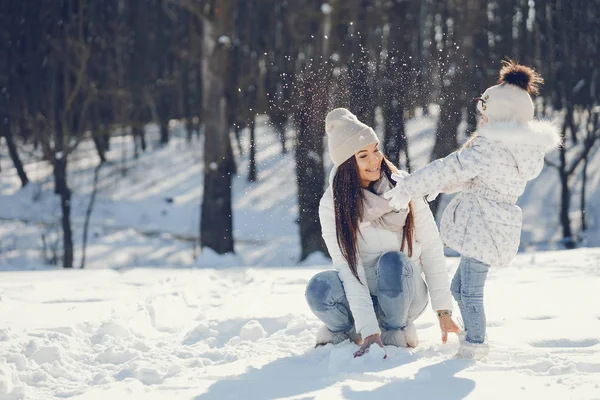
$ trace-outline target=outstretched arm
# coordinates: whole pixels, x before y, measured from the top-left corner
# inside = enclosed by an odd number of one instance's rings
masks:
[[[475,177],[491,165],[491,148],[485,139],[479,137],[469,147],[454,152],[444,158],[435,161],[405,177],[393,175],[397,183],[396,187],[385,194],[385,198],[390,199],[390,204],[394,203],[394,198],[398,198],[401,202],[406,196],[413,198],[441,192],[445,189],[460,188],[467,182]],[[396,204],[395,208],[403,208]]]

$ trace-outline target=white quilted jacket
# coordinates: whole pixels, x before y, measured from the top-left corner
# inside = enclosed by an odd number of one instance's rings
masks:
[[[319,212],[322,234],[335,267],[342,282],[355,322],[355,329],[364,338],[380,331],[370,295],[377,296],[376,275],[376,263],[383,253],[391,251],[400,251],[402,233],[379,228],[368,222],[361,223],[358,241],[358,263],[357,268],[361,283],[355,278],[342,254],[337,242],[332,185],[330,185],[321,198]],[[414,209],[415,233],[412,257],[415,278],[424,274],[429,291],[433,310],[452,309],[452,300],[449,288],[449,278],[443,251],[443,246],[431,211],[423,199],[416,199],[412,201]],[[336,172],[335,168],[330,172],[330,184]]]
[[[513,260],[519,248],[522,218],[522,211],[515,203],[524,190],[527,182],[538,176],[543,167],[545,152],[560,145],[561,140],[556,126],[549,122],[533,121],[525,124],[502,122],[488,124],[478,130],[476,139],[469,146],[433,162],[405,178],[404,190],[410,197],[419,197],[426,194],[440,192],[449,193],[461,191],[450,203],[444,211],[440,228],[442,239],[445,245],[467,256],[492,265],[507,265]]]

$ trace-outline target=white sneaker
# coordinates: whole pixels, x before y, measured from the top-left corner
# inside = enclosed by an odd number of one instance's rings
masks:
[[[402,330],[391,330],[382,332],[381,337],[382,343],[385,345],[390,345],[398,347],[408,347],[407,341],[405,336],[405,332]]]
[[[457,353],[454,357],[455,358],[473,360],[480,360],[485,357],[489,354],[489,345],[486,343],[481,344],[471,343],[466,341],[461,341],[459,349]]]
[[[405,339],[408,347],[415,348],[417,347],[419,342],[416,327],[412,321],[409,321],[404,329]]]

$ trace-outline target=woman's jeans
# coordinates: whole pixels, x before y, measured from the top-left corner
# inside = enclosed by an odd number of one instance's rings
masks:
[[[407,325],[408,321],[412,321],[422,314],[428,302],[428,293],[426,285],[421,276],[415,276],[412,262],[402,252],[390,252],[382,254],[377,263],[377,296],[372,296],[373,304],[380,326],[384,330],[397,330],[402,329]],[[339,279],[337,271],[331,270],[318,273],[309,282],[306,289],[306,300],[313,313],[333,332],[349,332],[354,326],[354,321],[341,280]],[[365,286],[368,282],[362,282]]]
[[[461,261],[453,279],[451,285],[451,291],[460,309],[466,332],[466,341],[472,343],[485,343],[486,321],[483,302],[483,295],[484,287],[488,271],[490,266],[480,261],[467,257],[462,257]]]

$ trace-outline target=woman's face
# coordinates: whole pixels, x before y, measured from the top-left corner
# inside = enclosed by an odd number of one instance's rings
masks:
[[[357,152],[355,156],[357,163],[361,182],[361,186],[366,188],[370,183],[378,180],[381,175],[381,166],[383,155],[379,149],[379,145],[375,143],[366,146]]]

